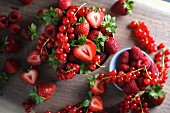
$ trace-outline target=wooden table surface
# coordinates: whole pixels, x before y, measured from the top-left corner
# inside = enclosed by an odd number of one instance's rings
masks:
[[[126,26],[133,20],[138,20],[146,22],[151,31],[151,35],[156,39],[156,43],[164,42],[169,49],[170,47],[170,4],[159,0],[135,0],[135,8],[132,15],[123,17],[111,14],[116,17],[116,21],[118,25],[116,32],[115,38],[120,41],[120,46],[119,50],[136,45],[135,41],[130,29]],[[101,72],[107,73],[112,54],[103,65],[107,66],[104,68],[100,68],[88,75],[78,75],[71,80],[65,81],[57,81],[56,77],[55,72],[51,67],[46,64],[44,64],[38,68],[40,75],[39,81],[56,81],[57,89],[54,94],[52,98],[44,103],[39,105],[35,109],[35,111],[39,111],[43,112],[48,109],[50,109],[53,111],[59,110],[68,104],[73,105],[83,101],[83,99],[87,96],[88,86],[86,78],[88,76]],[[28,91],[34,87],[29,85],[28,85],[21,80],[19,76],[20,72],[16,75],[11,75],[9,82],[0,92],[2,92],[4,96],[0,96],[0,113],[24,113],[24,109],[22,108],[21,104],[28,96]],[[40,0],[35,0],[31,5],[25,6],[19,3],[18,0],[0,0],[0,15],[4,14],[6,15],[12,10],[11,7],[17,7],[23,16],[24,21],[20,23],[23,25],[29,24],[36,21],[35,15],[37,12],[39,10],[46,7],[56,6],[57,0]],[[106,94],[102,98],[105,104],[105,108],[111,112],[109,113],[116,113],[117,109],[117,104],[122,101],[125,95],[120,91],[113,86],[113,84],[108,84]],[[8,55],[3,53],[0,54],[0,70],[2,70],[4,60],[7,58],[12,57],[17,59],[21,62],[20,66],[25,67],[26,65],[25,58],[29,51],[36,47],[37,40],[32,42],[22,42],[22,48],[20,52],[13,54]],[[109,10],[111,6],[116,0],[72,0],[74,5],[80,5],[86,2],[88,7],[95,5],[96,6],[102,6],[106,8],[106,12],[112,14]],[[169,78],[164,88],[168,93],[164,102],[161,106],[151,109],[149,113],[170,113],[170,80]],[[0,37],[6,36],[8,34],[0,29]],[[39,33],[41,33],[41,28],[39,28]]]

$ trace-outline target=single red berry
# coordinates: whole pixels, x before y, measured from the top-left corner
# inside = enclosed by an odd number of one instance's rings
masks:
[[[166,46],[165,45],[164,43],[160,43],[158,46],[158,49],[162,49]]]
[[[0,15],[0,29],[4,28],[8,26],[8,20],[6,16],[4,15]]]
[[[164,54],[166,55],[170,55],[170,50],[168,49],[166,50],[165,50]]]
[[[21,29],[20,25],[16,23],[13,23],[9,25],[8,29],[11,34],[15,34],[19,33],[20,29]]]
[[[15,11],[11,11],[8,16],[9,22],[13,23],[17,23],[22,20],[22,16],[21,15],[18,11],[14,10]]]

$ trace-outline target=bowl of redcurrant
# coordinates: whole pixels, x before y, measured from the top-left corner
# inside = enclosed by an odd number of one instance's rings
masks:
[[[133,86],[137,86],[136,91],[136,92],[139,90],[145,90],[150,84],[152,76],[156,76],[158,75],[158,71],[156,67],[156,72],[154,69],[155,67],[154,61],[152,59],[147,53],[143,51],[139,48],[135,46],[131,47],[133,48],[125,48],[117,52],[112,58],[110,63],[109,70],[110,72],[115,71],[116,71],[117,74],[115,76],[116,79],[114,85],[120,90],[126,92],[124,93],[128,93],[127,89],[129,89],[128,87],[132,85]],[[154,70],[155,72],[151,72]]]

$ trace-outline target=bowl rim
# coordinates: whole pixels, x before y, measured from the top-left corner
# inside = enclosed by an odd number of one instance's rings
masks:
[[[114,66],[112,66],[114,62],[118,62],[116,60],[122,52],[127,51],[131,49],[131,47],[126,48],[122,49],[115,54],[114,55],[111,59],[109,66],[109,72],[110,72],[114,69],[116,69],[112,67]],[[142,50],[140,51],[142,51],[144,55],[148,57],[153,64],[154,62],[150,56],[145,52]],[[121,91],[122,91],[124,90],[120,87],[115,83],[114,82],[115,87],[119,89]]]

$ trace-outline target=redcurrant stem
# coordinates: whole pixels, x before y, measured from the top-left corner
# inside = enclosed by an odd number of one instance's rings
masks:
[[[81,106],[83,105],[81,105],[77,108],[75,109],[78,110],[83,107]]]
[[[131,102],[136,99],[137,96],[140,96],[146,92],[144,91],[139,91],[139,93],[138,93],[133,97],[135,98],[132,98]]]
[[[49,37],[44,43],[41,49],[40,54],[42,54],[42,51],[44,47],[50,39]]]
[[[140,21],[136,20],[135,21],[139,28],[140,24],[139,26],[139,22]]]
[[[32,108],[31,109],[30,113],[36,113]]]
[[[140,105],[142,112],[143,113],[144,113],[141,101],[140,100]]]
[[[100,67],[104,67],[106,66],[102,66],[96,62],[95,64]]]
[[[151,75],[150,77],[146,68],[146,67],[145,65],[145,69],[147,76],[148,74],[149,79],[152,80],[152,78]]]
[[[100,82],[102,82],[102,81],[113,77],[109,76],[107,77],[102,78]]]
[[[165,54],[163,54],[162,59],[162,73],[165,69],[165,61],[164,63],[165,58]],[[166,49],[163,49],[163,53],[165,50]]]
[[[87,107],[86,113],[88,113],[88,109],[89,110]]]
[[[81,5],[78,9],[74,15],[75,16],[80,9],[85,5],[87,4],[85,3]]]
[[[140,70],[144,70],[146,66],[142,68],[140,68],[138,69],[130,72],[130,73],[134,73],[140,71]]]
[[[76,70],[74,69],[74,68],[67,71],[66,72],[66,73],[69,72]]]

